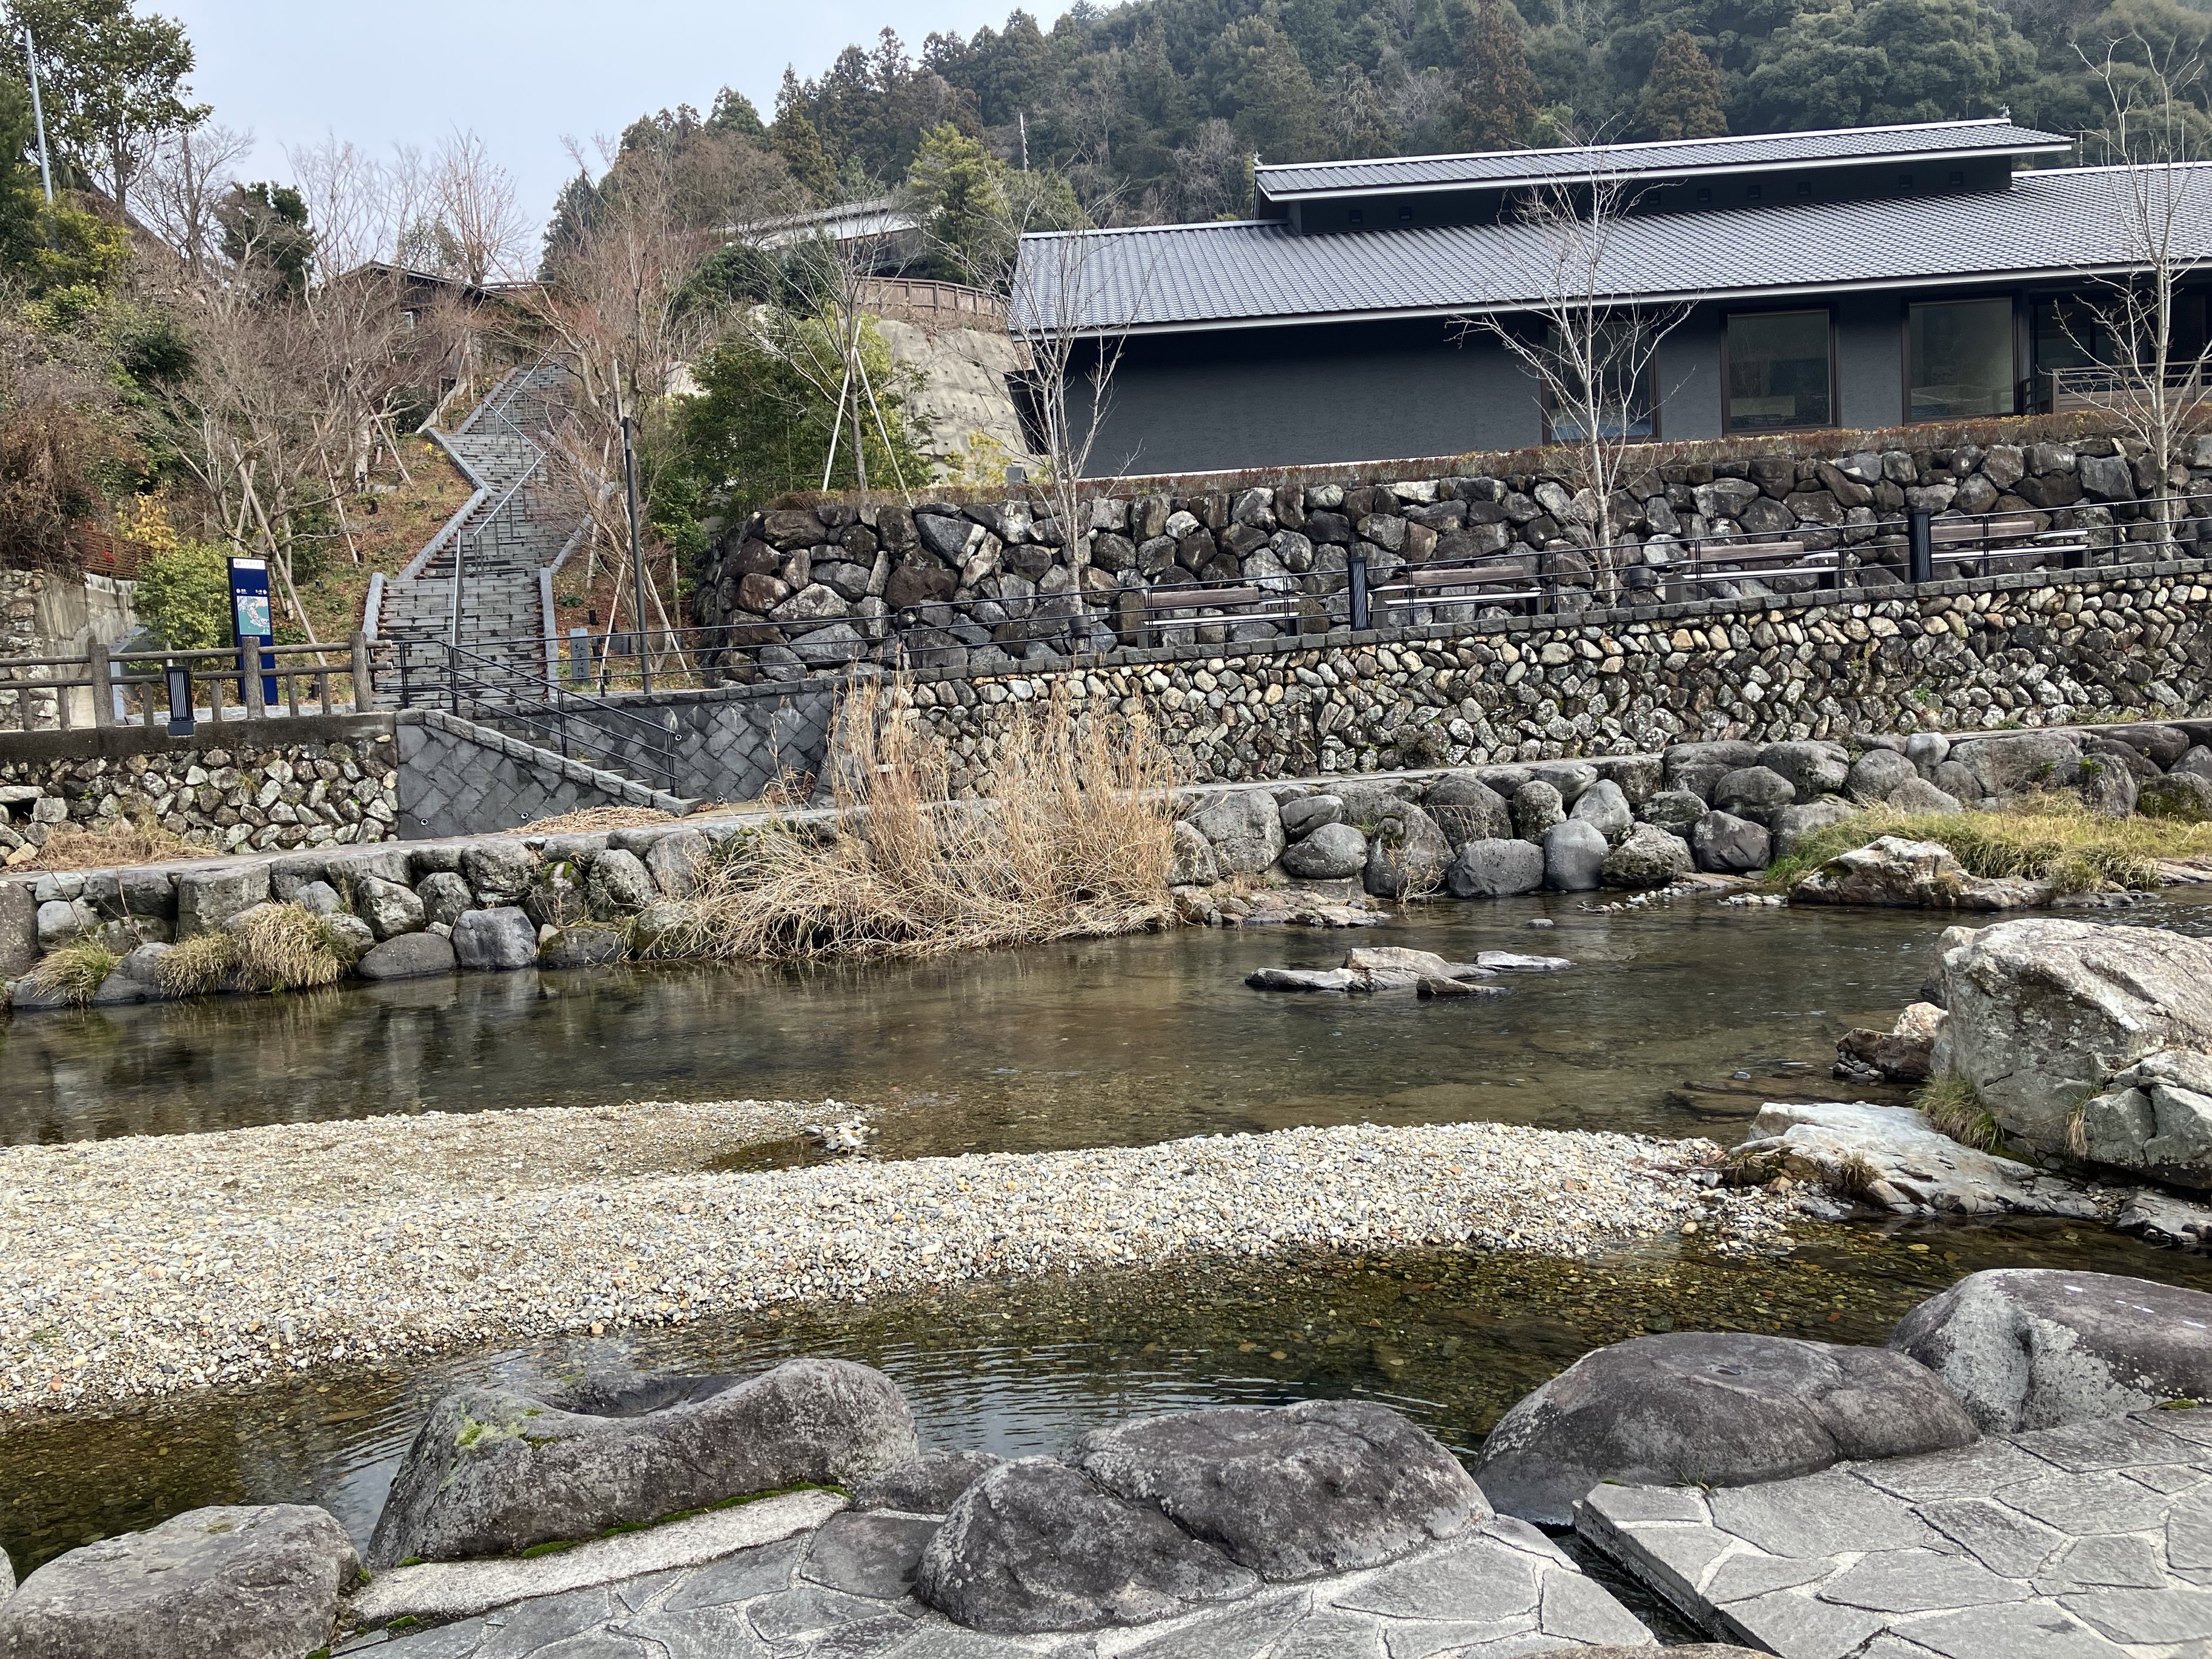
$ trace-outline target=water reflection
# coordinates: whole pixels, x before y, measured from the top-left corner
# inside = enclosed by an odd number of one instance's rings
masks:
[[[883,1367],[915,1404],[926,1443],[980,1447],[1011,1455],[1056,1452],[1085,1429],[1132,1415],[1208,1403],[1277,1404],[1304,1397],[1364,1395],[1389,1401],[1467,1454],[1509,1404],[1595,1346],[1672,1328],[1762,1330],[1848,1342],[1881,1342],[1902,1311],[1966,1273],[1990,1266],[2061,1265],[2130,1273],[2212,1290],[2212,1263],[2059,1224],[2018,1222],[2000,1225],[1812,1230],[1793,1256],[1740,1261],[1657,1245],[1575,1262],[1456,1252],[1112,1272],[640,1334],[627,1340],[642,1366],[750,1372],[801,1352],[843,1355]],[[461,1382],[499,1378],[526,1388],[573,1360],[572,1351],[551,1344],[150,1408],[126,1418],[25,1424],[0,1437],[0,1540],[22,1571],[61,1550],[211,1502],[323,1503],[364,1541],[401,1455],[434,1398]]]
[[[317,994],[27,1018],[0,1025],[0,1142],[59,1140],[421,1111],[602,1103],[613,1098],[825,1095],[884,1105],[884,1149],[893,1155],[1143,1142],[1189,1133],[1363,1121],[1392,1123],[1474,1118],[1680,1135],[1747,1115],[1795,1068],[1823,1073],[1844,1025],[1891,1016],[1919,987],[1945,916],[1919,913],[1731,910],[1708,902],[1621,917],[1591,917],[1563,900],[1438,906],[1359,935],[1269,930],[1197,932],[963,957],[946,963],[793,969],[672,968],[595,974],[487,975]],[[1572,973],[1516,978],[1507,999],[1446,1003],[1267,995],[1245,989],[1242,976],[1264,963],[1328,963],[1360,941],[1413,945],[1459,957],[1480,949],[1537,949],[1572,957]],[[2186,896],[2100,918],[2203,929],[2212,909]],[[1711,1087],[1741,1071],[1754,1086],[1741,1099]],[[1548,911],[1557,927],[1536,933],[1522,924]]]

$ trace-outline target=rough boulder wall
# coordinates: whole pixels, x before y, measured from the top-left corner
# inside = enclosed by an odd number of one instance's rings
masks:
[[[1006,377],[1026,365],[1026,353],[1003,332],[968,328],[927,327],[903,319],[878,319],[876,325],[895,362],[918,374],[921,384],[908,404],[911,414],[926,425],[927,441],[921,447],[938,462],[940,478],[959,478],[973,461],[1021,460],[1028,451]]]

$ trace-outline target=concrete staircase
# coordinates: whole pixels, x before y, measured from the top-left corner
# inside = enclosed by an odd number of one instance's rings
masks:
[[[374,631],[380,642],[444,641],[453,636],[455,559],[463,561],[459,641],[464,648],[489,660],[469,665],[484,680],[541,680],[546,672],[543,640],[552,627],[542,580],[584,524],[584,508],[573,489],[550,477],[544,454],[550,431],[565,404],[572,380],[566,368],[550,361],[532,368],[510,371],[453,434],[433,434],[477,488],[472,502],[444,527],[402,574],[384,586]],[[380,688],[379,702],[386,707],[439,701],[443,690],[428,682],[405,691],[396,674]]]

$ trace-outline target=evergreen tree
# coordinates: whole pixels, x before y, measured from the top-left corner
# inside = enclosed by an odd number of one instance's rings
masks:
[[[1728,132],[1720,75],[1689,32],[1678,30],[1664,37],[1655,57],[1638,104],[1639,125],[1644,137],[1659,141],[1721,137]]]
[[[41,188],[34,162],[35,134],[27,88],[13,75],[0,70],[0,268],[13,271],[31,263],[40,244],[40,216],[42,201]]]
[[[1462,40],[1461,107],[1457,140],[1475,151],[1515,149],[1526,143],[1538,118],[1538,86],[1526,59],[1517,18],[1504,0],[1480,0]]]
[[[766,130],[757,109],[749,98],[730,88],[725,86],[718,94],[708,122],[711,127],[757,141],[765,139]]]
[[[1345,41],[1334,0],[1289,0],[1280,12],[1280,25],[1291,41],[1309,73],[1318,82],[1333,75],[1345,58]]]
[[[314,240],[304,198],[295,187],[263,182],[233,185],[216,211],[224,255],[234,263],[257,267],[272,275],[279,290],[295,298],[305,295]]]
[[[816,201],[828,201],[838,192],[837,170],[818,132],[805,112],[805,95],[793,70],[787,67],[776,100],[776,115],[768,131],[770,146],[783,158],[794,181]]]
[[[907,188],[917,216],[950,267],[947,274],[958,281],[994,285],[1000,270],[1010,256],[1012,239],[1003,166],[975,141],[947,123],[926,133],[907,179]]]

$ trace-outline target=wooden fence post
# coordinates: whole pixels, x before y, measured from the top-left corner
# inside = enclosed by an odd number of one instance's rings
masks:
[[[365,630],[356,629],[352,634],[350,644],[355,713],[361,714],[368,712],[374,695],[369,654]]]
[[[92,699],[94,722],[96,728],[112,727],[115,723],[113,684],[109,652],[105,643],[94,639],[88,644],[86,659]]]

